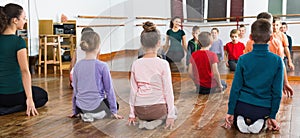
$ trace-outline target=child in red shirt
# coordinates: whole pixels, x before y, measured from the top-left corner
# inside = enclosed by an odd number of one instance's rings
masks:
[[[226,66],[230,68],[230,71],[235,71],[237,62],[240,56],[243,55],[245,47],[245,45],[243,43],[239,42],[238,35],[239,35],[239,31],[237,29],[233,29],[230,33],[230,36],[232,41],[227,43],[224,48],[225,52],[225,56]]]
[[[220,91],[224,90],[227,86],[225,82],[226,81],[221,81],[220,76],[218,69],[217,64],[219,61],[217,55],[209,50],[213,41],[211,34],[208,32],[201,32],[198,36],[199,43],[201,44],[201,49],[197,51],[194,52],[191,57],[189,66],[188,71],[192,79],[193,79],[197,89],[197,92],[199,92],[199,94],[208,94],[212,92]]]

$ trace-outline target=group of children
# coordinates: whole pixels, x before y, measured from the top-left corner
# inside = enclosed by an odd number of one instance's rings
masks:
[[[239,31],[234,29],[229,33],[232,41],[226,44],[224,48],[226,52],[224,55],[222,41],[217,37],[219,32],[218,28],[214,28],[209,32],[200,32],[199,27],[193,27],[193,34],[194,38],[188,42],[187,50],[191,53],[188,57],[188,71],[195,84],[198,93],[205,94],[222,91],[227,87],[226,83],[220,79],[218,68],[218,61],[228,59],[227,64],[235,73],[230,94],[228,106],[228,113],[225,118],[224,128],[228,128],[234,125],[243,133],[259,133],[267,120],[268,128],[274,130],[281,129],[275,119],[279,108],[282,90],[292,95],[293,91],[284,76],[285,68],[282,58],[278,53],[271,51],[271,44],[282,42],[274,35],[280,34],[279,37],[283,37],[277,30],[273,29],[269,18],[265,18],[265,16],[273,17],[268,13],[262,13],[252,25],[250,39],[247,44],[252,44],[247,54],[244,54],[245,46],[242,42],[239,42]],[[175,119],[177,118],[177,111],[174,105],[174,98],[171,75],[169,60],[176,61],[174,55],[180,44],[176,43],[177,47],[169,49],[174,58],[170,58],[166,53],[167,60],[161,59],[158,53],[161,37],[160,33],[152,22],[147,21],[143,25],[143,30],[140,36],[140,40],[142,47],[142,56],[132,63],[130,82],[131,87],[129,99],[129,104],[130,110],[128,122],[129,125],[135,125],[138,117],[140,129],[154,129],[165,122],[165,128],[173,128]],[[118,107],[108,66],[103,62],[96,59],[99,52],[100,38],[96,32],[90,31],[82,34],[80,45],[82,50],[86,52],[86,57],[77,63],[74,68],[72,85],[74,90],[73,101],[73,112],[72,116],[80,115],[84,121],[91,122],[95,119],[101,119],[108,115],[112,115],[118,119],[124,118],[117,114]],[[169,30],[167,34],[178,33],[179,20],[172,25],[177,26],[176,30]],[[288,53],[286,53],[289,62],[289,66],[293,67]],[[178,38],[184,36],[184,31],[178,34]]]

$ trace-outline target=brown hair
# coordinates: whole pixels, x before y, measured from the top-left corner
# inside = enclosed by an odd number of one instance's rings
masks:
[[[142,32],[140,36],[140,41],[143,47],[146,48],[155,48],[155,47],[159,40],[160,41],[161,36],[159,31],[156,29],[156,25],[153,23],[149,21],[148,21],[144,23],[143,22],[143,26],[144,30]]]
[[[11,3],[10,3],[8,4],[7,4],[3,7],[4,6],[0,6],[0,33],[2,34],[6,28],[7,26],[11,24],[11,20],[14,18],[19,18],[23,10],[23,8],[19,5]]]
[[[83,34],[85,32],[89,32],[89,31],[93,32],[94,30],[93,29],[89,27],[86,27],[82,29],[81,34]]]
[[[246,27],[244,26],[246,25],[242,24],[238,26],[240,27],[238,28],[241,28]]]
[[[80,45],[82,50],[88,52],[90,52],[98,48],[100,44],[100,37],[96,32],[88,31],[86,33],[85,31],[82,35]]]
[[[257,19],[262,19],[260,18],[269,20],[273,17],[272,16],[270,13],[266,12],[262,12],[257,15]]]
[[[211,33],[207,32],[201,32],[198,36],[198,40],[201,45],[201,47],[206,47],[210,45],[211,45],[212,39]]]
[[[255,43],[267,43],[270,39],[272,33],[272,29],[271,26],[272,26],[268,20],[264,19],[259,19],[257,20],[252,24],[251,29],[252,41],[253,39]]]
[[[232,34],[239,34],[239,31],[236,29],[232,29],[230,33],[230,36],[232,36]]]
[[[172,18],[170,22],[170,26],[168,27],[173,28],[174,24],[173,21],[176,19],[182,19],[178,16],[176,16]]]
[[[217,28],[212,28],[211,31],[216,30],[219,34],[219,29]]]
[[[201,28],[198,26],[193,26],[192,31],[195,32]]]
[[[273,19],[273,23],[275,23],[277,21],[281,21],[279,17],[274,17]]]

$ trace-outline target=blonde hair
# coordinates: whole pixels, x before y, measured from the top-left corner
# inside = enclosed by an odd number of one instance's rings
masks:
[[[90,52],[93,51],[99,47],[100,43],[100,37],[96,32],[92,32],[88,31],[89,32],[84,32],[82,35],[80,45],[81,49],[86,52]]]

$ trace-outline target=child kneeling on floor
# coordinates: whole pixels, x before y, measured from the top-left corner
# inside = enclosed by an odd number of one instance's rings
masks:
[[[276,120],[275,120],[280,104],[281,96],[283,85],[283,62],[280,57],[270,52],[267,44],[272,33],[270,22],[264,19],[259,19],[253,23],[251,27],[251,33],[250,37],[255,43],[252,52],[246,54],[240,57],[238,61],[230,94],[228,106],[228,112],[225,118],[225,122],[224,127],[227,128],[234,124],[241,133],[259,133],[264,128],[266,119],[267,120],[268,128],[274,130],[279,130],[280,128]]]
[[[130,107],[130,112],[128,122],[129,125],[134,124],[135,126],[136,116],[139,120],[139,129],[153,129],[159,126],[166,120],[166,124],[165,128],[172,128],[174,125],[174,120],[176,119],[174,103],[174,98],[172,84],[171,73],[169,65],[167,61],[157,57],[157,49],[159,49],[161,36],[159,31],[153,23],[148,21],[144,23],[143,27],[144,29],[141,34],[140,39],[142,46],[145,51],[143,58],[138,59],[132,64],[131,77],[131,89],[129,101]]]
[[[227,85],[225,81],[221,80],[217,65],[219,61],[217,55],[213,52],[209,51],[209,49],[213,43],[213,39],[210,33],[208,32],[202,32],[197,36],[199,41],[202,47],[201,48],[201,49],[193,53],[191,57],[188,71],[190,76],[193,80],[195,84],[197,93],[202,94],[208,94],[216,92],[220,92],[226,89]]]
[[[117,114],[118,107],[112,83],[112,81],[108,65],[104,62],[98,60],[97,56],[100,50],[100,36],[95,32],[84,32],[82,35],[80,45],[81,48],[86,54],[85,58],[76,63],[74,68],[72,85],[73,87],[73,114],[71,117],[76,115],[80,113],[82,120],[86,122],[92,122],[96,119],[101,119],[107,116],[113,115],[116,119],[120,119],[124,117]]]

